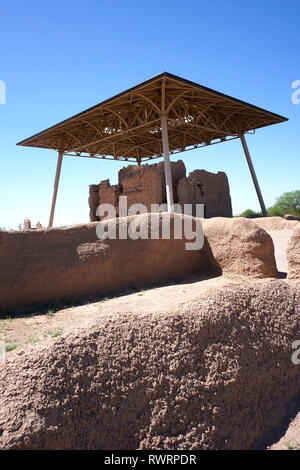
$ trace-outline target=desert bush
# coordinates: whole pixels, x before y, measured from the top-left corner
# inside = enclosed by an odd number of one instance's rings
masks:
[[[242,217],[254,217],[258,216],[257,217],[261,215],[261,213],[258,213],[254,211],[251,209],[247,209],[239,216]]]
[[[267,209],[268,215],[272,217],[273,216],[282,216],[288,214],[294,215],[300,217],[300,189],[295,191],[285,192],[280,196],[276,199],[275,204]],[[260,212],[256,212],[251,209],[246,209],[239,217],[253,217],[260,216],[263,214]]]
[[[247,209],[239,216],[244,217],[246,217],[250,215],[254,215],[256,213],[251,209]]]
[[[272,206],[267,209],[268,215],[269,216],[271,217],[276,216],[282,216],[286,213],[283,210],[275,205],[273,206]]]
[[[278,215],[290,214],[298,216],[300,215],[300,190],[294,190],[296,191],[291,191],[283,193],[282,195],[277,198],[275,204],[271,209],[278,211]]]

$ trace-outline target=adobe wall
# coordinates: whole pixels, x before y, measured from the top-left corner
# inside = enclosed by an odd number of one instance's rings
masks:
[[[0,231],[0,311],[6,313],[30,309],[36,306],[53,304],[105,293],[158,282],[196,271],[211,271],[217,274],[223,273],[260,278],[277,276],[272,238],[252,220],[230,218],[216,218],[205,221],[204,226],[205,239],[203,249],[186,250],[186,242],[193,242],[184,238],[174,240],[174,222],[189,220],[193,222],[192,229],[195,233],[195,218],[174,214],[157,214],[156,226],[159,230],[160,239],[150,238],[153,220],[145,214],[105,221],[106,228],[111,222],[116,224],[117,234],[120,226],[125,224],[127,231],[130,223],[145,224],[148,229],[149,239],[108,239],[103,241],[98,238],[96,231],[97,223],[93,223],[65,228],[16,231]],[[161,238],[163,216],[171,216],[170,240]],[[198,225],[198,233],[202,231],[202,225]],[[202,241],[202,236],[197,239]]]
[[[203,170],[196,170],[188,174],[190,175],[179,180],[177,189],[178,201],[181,205],[187,203],[195,205],[198,204],[204,204],[205,208],[205,218],[220,217],[232,217],[232,210],[230,193],[228,181],[226,174],[223,172],[219,172],[216,174]],[[193,215],[196,215],[194,211]]]
[[[122,189],[122,195],[127,197],[128,207],[133,204],[138,203],[144,204],[150,213],[151,204],[157,204],[166,203],[165,175],[164,174],[164,162],[159,162],[161,163],[150,165],[143,165],[139,167],[135,165],[131,165],[120,170],[118,175],[119,179],[119,183]],[[184,177],[186,171],[184,163],[180,160],[177,162],[171,162],[171,166],[173,186],[173,191],[176,195],[176,186],[180,178]]]
[[[165,177],[164,170],[164,163],[137,166],[131,165],[120,170],[118,174],[118,185],[110,185],[109,180],[105,180],[96,185],[90,185],[89,205],[90,207],[90,221],[100,220],[96,215],[96,211],[99,204],[109,203],[115,205],[118,216],[118,203],[120,195],[127,196],[128,207],[136,203],[140,203],[146,206],[149,213],[151,208],[151,204],[159,204],[166,203]],[[205,204],[205,218],[218,217],[232,217],[232,210],[229,186],[227,177],[224,172],[212,173],[202,170],[196,170],[192,172],[186,178],[186,169],[182,160],[175,162],[171,162],[171,167],[173,186],[174,202],[179,204],[183,207],[184,204],[193,204],[193,215],[196,216],[195,209],[196,204]]]
[[[109,314],[93,324],[50,342],[28,346],[21,351],[13,351],[7,355],[5,367],[0,367],[0,449],[100,449],[104,450],[159,449],[169,450],[250,449],[287,415],[289,401],[299,393],[300,381],[299,366],[292,363],[292,343],[299,334],[300,290],[281,280],[265,280],[225,288],[212,295],[181,305],[174,311]]]
[[[91,295],[99,295],[108,292],[151,283],[199,270],[206,271],[209,265],[203,250],[191,251],[185,249],[186,238],[173,240],[173,231],[171,223],[171,239],[108,239],[103,241],[97,238],[95,223],[65,228],[57,228],[34,231],[0,231],[0,311],[8,312],[38,305],[47,305],[62,301],[78,299]],[[121,220],[128,224],[136,217],[143,219],[145,215],[116,219],[117,229]],[[158,222],[161,226],[161,213]]]

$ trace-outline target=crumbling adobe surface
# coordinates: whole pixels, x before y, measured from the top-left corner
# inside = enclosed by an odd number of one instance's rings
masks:
[[[118,205],[119,197],[121,194],[121,189],[120,185],[110,185],[109,181],[108,179],[101,182],[98,187],[99,201],[100,202],[101,200],[101,204],[110,204],[116,207],[117,211],[116,215],[118,216]]]
[[[181,219],[181,215],[171,214],[171,222],[170,239],[131,239],[113,239],[99,240],[96,230],[97,223],[57,229],[46,229],[35,231],[0,231],[0,311],[8,311],[79,298],[91,295],[99,295],[103,293],[163,280],[195,271],[207,271],[210,265],[203,250],[190,251],[185,249],[187,240],[184,236],[180,239],[174,239],[174,217]],[[151,222],[146,213],[142,215],[115,219],[117,234],[120,224],[124,224],[127,232],[132,222],[143,225],[145,221],[149,237],[151,233]],[[163,214],[156,214],[158,227],[161,232]]]
[[[164,168],[164,162],[151,165],[143,165],[139,167],[134,165],[127,166],[119,171],[119,182],[122,188],[122,195],[128,197],[127,201],[128,207],[136,203],[145,204],[149,213],[151,209],[151,204],[159,204],[166,203],[166,194]],[[177,162],[171,162],[171,167],[173,187],[173,191],[175,195],[174,199],[176,200],[176,183],[184,176],[186,171],[184,163],[180,160]],[[101,195],[100,197],[100,203],[102,203]]]
[[[157,164],[136,166],[137,165],[130,165],[120,170],[118,176],[119,181],[117,185],[110,185],[109,180],[104,180],[98,185],[91,185],[89,198],[90,216],[91,221],[100,220],[95,213],[99,204],[109,203],[115,206],[118,216],[118,204],[120,196],[127,196],[127,203],[128,207],[135,203],[143,204],[149,213],[151,210],[151,204],[162,204],[166,203],[165,177],[164,168],[164,161]],[[227,176],[222,171],[216,174],[208,172],[204,170],[195,170],[186,177],[186,169],[183,161],[171,162],[171,169],[173,186],[174,202],[181,205],[183,213],[184,209],[184,204],[193,204],[193,211],[192,215],[196,217],[196,204],[205,204],[204,214],[207,218],[220,216],[225,217],[232,217],[232,211],[230,194]]]
[[[89,188],[89,197],[88,201],[90,209],[89,215],[90,219],[90,222],[93,222],[99,220],[99,217],[97,217],[96,212],[100,202],[99,195],[99,185],[90,185]]]
[[[282,217],[276,216],[272,217],[259,217],[252,219],[255,223],[265,230],[270,231],[277,230],[275,231],[288,230],[292,230],[298,226],[300,225],[300,223],[296,220],[292,220],[286,219]]]
[[[205,236],[207,240],[207,252],[211,253],[213,261],[217,270],[224,274],[235,274],[258,278],[275,277],[278,275],[276,264],[273,241],[270,235],[253,221],[245,218],[229,218],[217,217],[203,221]]]
[[[232,217],[232,211],[230,194],[227,176],[224,172],[219,172],[216,174],[203,170],[196,170],[188,174],[190,175],[179,180],[177,189],[178,201],[183,207],[183,204],[193,204],[193,215],[196,216],[195,208],[196,204],[204,204],[205,208],[204,216],[207,218],[222,216],[223,217]]]
[[[0,232],[0,311],[8,312],[96,295],[173,278],[179,275],[196,271],[245,275],[251,277],[273,277],[277,273],[274,255],[274,248],[270,236],[254,222],[246,219],[236,219],[216,218],[205,221],[205,238],[203,248],[187,249],[186,243],[194,243],[185,236],[186,222],[190,221],[193,225],[192,229],[195,234],[197,220],[199,242],[203,232],[200,219],[173,213],[155,213],[151,218],[148,214],[112,219],[105,221],[106,230],[111,224],[115,225],[117,238],[101,240],[97,237],[96,223],[57,229]],[[133,239],[130,232],[134,224],[146,229],[148,238]],[[171,222],[170,238],[162,239],[162,227],[164,218],[170,217]],[[183,231],[183,238],[174,238],[174,224],[179,221]],[[127,239],[119,239],[119,226],[126,227]],[[158,239],[151,238],[151,229],[156,226]]]
[[[276,425],[285,415],[288,402],[299,392],[300,380],[299,367],[291,362],[292,344],[299,334],[300,289],[280,280],[263,280],[224,288],[213,296],[181,306],[177,311],[107,315],[90,327],[56,339],[53,343],[41,344],[10,352],[5,365],[0,365],[0,449],[164,449],[185,450],[208,449],[249,449]]]

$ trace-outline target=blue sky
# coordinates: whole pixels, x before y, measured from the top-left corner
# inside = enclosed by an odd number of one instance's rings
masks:
[[[287,117],[289,122],[258,130],[254,136],[248,136],[248,144],[267,207],[272,205],[276,197],[285,191],[300,189],[299,152],[300,106],[292,103],[292,81],[300,79],[299,50],[300,5],[298,1],[255,0],[242,2],[238,0],[192,1],[145,1],[59,0],[43,1],[31,0],[13,1],[1,3],[1,19],[0,38],[1,44],[0,77],[6,84],[6,105],[0,104],[0,155],[1,163],[0,196],[0,227],[16,227],[28,216],[34,224],[39,220],[45,227],[48,222],[56,164],[55,151],[17,147],[17,142],[165,70]],[[125,163],[64,157],[54,225],[64,225],[88,221],[88,186],[109,177],[114,184],[117,180],[117,172]],[[234,212],[238,213],[247,208],[260,209],[240,142],[237,140],[176,155],[173,159],[183,158],[188,171],[204,168],[209,171],[224,171],[228,174]]]

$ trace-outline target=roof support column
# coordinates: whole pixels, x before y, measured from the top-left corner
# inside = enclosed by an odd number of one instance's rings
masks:
[[[263,198],[257,178],[255,171],[249,151],[246,140],[244,134],[241,134],[240,137],[244,151],[247,161],[252,178],[260,204],[263,216],[267,217],[268,215],[264,202]]]
[[[52,227],[53,225],[53,221],[56,203],[57,193],[60,176],[62,161],[64,152],[62,150],[58,152],[58,156],[56,172],[54,184],[54,188],[53,193],[52,202],[50,215],[48,228]]]
[[[164,161],[165,178],[166,184],[166,192],[167,200],[168,212],[172,212],[174,209],[173,187],[172,182],[171,167],[169,153],[169,146],[168,137],[167,122],[166,115],[162,113],[161,118],[162,140],[163,145]]]

